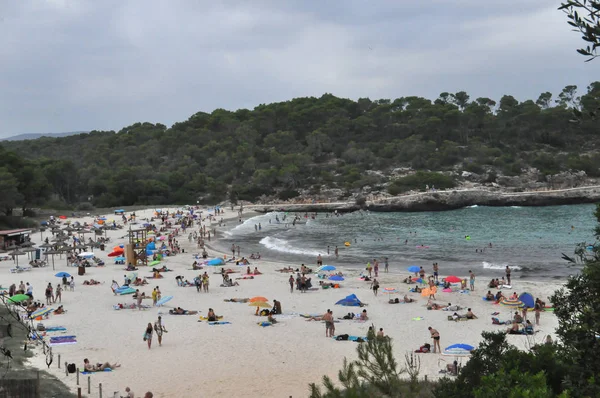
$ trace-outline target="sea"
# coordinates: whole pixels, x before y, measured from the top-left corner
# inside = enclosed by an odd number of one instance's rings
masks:
[[[276,212],[255,216],[235,225],[229,225],[223,236],[223,243],[239,245],[243,254],[260,253],[262,258],[315,266],[319,253],[325,264],[350,268],[364,269],[368,260],[388,258],[390,272],[409,275],[407,268],[412,265],[423,266],[430,274],[434,261],[439,264],[440,274],[465,276],[471,269],[477,276],[500,277],[508,264],[513,271],[512,278],[537,279],[563,279],[578,272],[581,267],[571,265],[561,258],[563,253],[572,257],[576,244],[583,242],[594,243],[593,231],[597,223],[593,215],[595,205],[576,205],[540,207],[494,207],[472,206],[458,210],[438,212],[395,212],[387,213],[360,211],[345,214],[327,213],[308,214]],[[336,259],[334,251],[337,246],[339,255]],[[294,217],[298,221],[293,225]]]

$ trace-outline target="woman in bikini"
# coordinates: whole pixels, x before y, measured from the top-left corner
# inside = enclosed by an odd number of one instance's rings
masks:
[[[145,331],[143,340],[147,342],[148,348],[149,349],[151,349],[151,345],[153,332],[153,327],[152,323],[148,323],[147,327]]]

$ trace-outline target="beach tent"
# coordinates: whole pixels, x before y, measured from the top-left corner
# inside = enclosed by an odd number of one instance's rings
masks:
[[[474,350],[474,347],[470,345],[466,344],[454,344],[447,347],[443,350],[442,355],[453,356],[466,356],[470,355],[472,350]]]
[[[535,304],[535,302],[534,297],[530,294],[526,292],[524,292],[519,296],[519,300],[523,303],[525,307],[530,308],[534,308]]]
[[[225,261],[221,258],[215,258],[207,261],[207,265],[212,266],[218,266],[225,265]]]
[[[355,294],[351,294],[335,303],[336,305],[349,306],[361,306],[362,304]]]

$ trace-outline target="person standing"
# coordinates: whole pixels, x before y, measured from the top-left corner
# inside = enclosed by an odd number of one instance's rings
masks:
[[[57,302],[61,303],[62,297],[62,288],[60,284],[61,283],[57,283],[56,288],[56,293],[55,297],[54,302],[59,301]]]
[[[377,259],[374,259],[374,267],[373,267],[374,269],[374,273],[375,277],[378,277],[379,267],[379,263]]]
[[[366,269],[368,273],[368,276],[371,277],[372,275],[372,266],[370,262],[367,262]]]
[[[511,270],[509,266],[507,265],[505,270],[507,283],[509,285],[511,285]]]
[[[156,306],[157,300],[158,300],[157,297],[158,296],[156,288],[154,288],[151,295],[152,295],[153,306]]]
[[[151,344],[153,331],[153,327],[151,323],[148,323],[147,327],[145,331],[143,340],[147,342],[148,348],[149,349],[151,349]]]
[[[327,255],[331,254],[330,253],[330,247],[328,244],[327,249]]]
[[[295,281],[293,275],[290,275],[288,282],[289,282],[290,288],[290,292],[293,293],[294,287],[294,283]]]
[[[337,245],[335,248],[335,251],[334,251],[336,259],[339,257],[339,250]]]
[[[385,257],[384,268],[385,273],[388,273],[389,269],[389,264],[388,257]]]
[[[536,326],[539,326],[540,322],[540,318],[542,307],[541,309],[541,305],[539,301],[536,301],[535,306],[534,304],[535,320]]]
[[[470,284],[470,290],[473,291],[474,291],[475,281],[475,275],[473,271],[471,270],[469,270],[470,278],[469,280]]]
[[[49,304],[47,305],[52,304],[53,289],[51,283],[48,283],[48,285],[45,291],[46,303]]]
[[[202,276],[202,283],[204,292],[208,293],[209,291],[209,276],[206,271],[204,273]]]
[[[162,319],[159,315],[158,318],[154,325],[154,330],[156,333],[158,340],[159,346],[162,346],[162,339],[163,333],[167,333],[168,332],[162,323]]]
[[[433,340],[433,353],[437,353],[436,352],[436,346],[438,350],[437,352],[441,354],[440,339],[440,335],[438,331],[430,326],[429,325],[428,329]]]
[[[241,249],[239,245],[237,247],[237,254],[239,258],[240,256]]]
[[[317,259],[317,264],[318,266],[322,266],[323,265],[322,258],[321,254],[318,254]]]
[[[326,313],[327,314],[324,314],[322,318],[325,322],[326,333],[326,337],[333,337],[333,333],[331,333],[334,321],[333,319],[332,312],[328,309]]]
[[[236,247],[235,244],[232,244],[231,249],[232,253],[232,257],[236,257],[235,256]]]
[[[439,267],[437,262],[435,263],[433,263],[433,275],[435,279],[435,282],[438,283]]]

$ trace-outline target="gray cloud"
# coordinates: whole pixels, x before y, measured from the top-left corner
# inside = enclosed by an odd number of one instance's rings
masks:
[[[127,1],[28,0],[2,3],[0,11],[0,136],[31,132],[51,132],[98,129],[118,129],[138,121],[162,122],[169,125],[199,111],[210,111],[218,107],[234,109],[301,96],[319,96],[325,92],[345,97],[394,98],[413,95],[435,98],[440,92],[466,90],[472,97],[485,96],[497,99],[504,94],[514,94],[518,99],[535,98],[542,90],[557,93],[567,84],[578,84],[581,90],[598,77],[595,63],[587,64],[574,52],[581,44],[579,36],[571,31],[556,3],[545,0],[463,0],[422,2],[405,0],[350,0],[335,2],[301,1]]]

